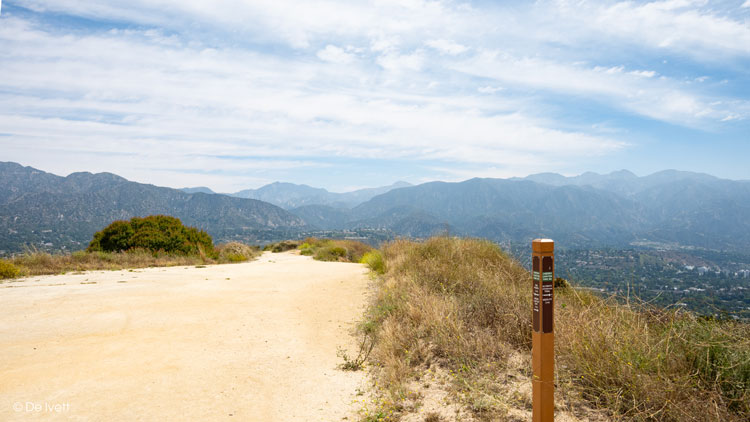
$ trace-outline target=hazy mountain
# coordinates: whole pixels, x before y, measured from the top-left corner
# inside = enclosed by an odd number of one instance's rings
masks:
[[[339,208],[350,208],[368,200],[375,196],[397,188],[412,186],[405,182],[397,182],[389,186],[362,189],[344,193],[338,193],[330,192],[325,189],[289,183],[275,182],[257,189],[249,189],[236,192],[233,196],[244,198],[253,198],[274,204],[289,210],[308,205],[324,205]]]
[[[666,170],[643,177],[639,177],[627,170],[622,170],[603,175],[592,172],[587,172],[577,176],[567,177],[554,173],[543,173],[531,175],[524,178],[513,178],[509,180],[529,180],[534,182],[556,186],[572,185],[577,186],[588,186],[613,192],[621,195],[630,196],[649,188],[674,182],[680,181],[703,182],[717,181],[722,180],[706,174],[673,170]]]
[[[326,205],[305,205],[300,207],[290,210],[291,213],[299,217],[309,225],[318,229],[325,230],[338,230],[346,228],[347,224],[351,219],[351,210],[344,208],[337,208]]]
[[[487,237],[497,240],[521,240],[542,235],[581,242],[606,243],[610,240],[626,242],[634,239],[636,230],[639,225],[639,204],[611,193],[587,187],[571,186],[556,187],[529,181],[519,181],[499,179],[472,179],[458,183],[433,182],[409,188],[395,190],[376,197],[352,210],[358,227],[366,224],[380,228],[389,228],[403,225],[408,221],[411,228],[422,226],[427,229],[421,235],[426,236],[438,231],[448,230],[458,234]]]
[[[237,192],[231,195],[242,198],[249,198],[256,199],[271,203],[286,209],[296,208],[303,205],[318,204],[330,204],[329,196],[330,194],[327,190],[320,188],[315,188],[304,184],[300,185],[289,183],[279,182],[275,182],[256,189],[248,189]]]
[[[263,230],[296,231],[305,225],[301,219],[276,206],[261,201],[200,193],[189,194],[179,190],[132,182],[112,174],[74,173],[64,178],[14,163],[0,163],[0,250],[17,251],[25,244],[44,245],[54,248],[80,249],[86,245],[94,233],[114,220],[154,214],[168,214],[179,218],[186,224],[204,229],[218,241],[236,239],[252,240]]]
[[[571,178],[552,173],[539,174],[520,179],[473,179],[457,183],[435,182],[405,187],[401,184],[340,194],[304,185],[276,183],[243,193],[274,201],[293,209],[289,212],[265,202],[217,194],[193,193],[131,182],[112,174],[74,173],[67,177],[60,177],[13,163],[0,163],[0,249],[18,248],[23,242],[44,243],[79,248],[88,241],[93,233],[113,220],[160,213],[178,216],[186,224],[204,228],[218,240],[250,239],[267,229],[295,235],[302,228],[327,230],[360,229],[386,230],[395,235],[422,237],[443,233],[483,237],[499,241],[526,241],[539,236],[552,237],[568,247],[618,246],[646,242],[738,251],[750,247],[750,181],[731,181],[704,174],[668,170],[640,178],[625,170],[604,175],[589,172]],[[368,198],[351,209],[346,207]]]
[[[210,188],[206,187],[194,187],[190,188],[187,187],[178,189],[186,193],[199,193],[214,194],[217,192],[212,191]]]
[[[575,247],[606,246],[621,246],[643,241],[716,249],[738,249],[750,247],[750,182],[725,180],[704,174],[669,170],[641,177],[624,170],[606,175],[587,173],[572,178],[550,173],[533,175],[522,179],[473,179],[458,183],[434,182],[388,192],[354,208],[349,218],[349,226],[388,229],[400,234],[402,229],[415,236],[426,236],[447,230],[457,234],[485,237],[495,240],[527,241],[533,237],[548,236]]]
[[[644,206],[644,218],[649,222],[650,230],[644,237],[650,240],[721,249],[725,248],[740,249],[750,247],[750,181],[734,181],[711,178],[669,180],[665,183],[655,184],[637,193],[634,198]]]

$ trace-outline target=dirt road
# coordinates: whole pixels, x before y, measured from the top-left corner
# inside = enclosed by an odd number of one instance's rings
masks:
[[[367,272],[360,264],[326,263],[290,253],[266,254],[254,262],[221,266],[156,268],[29,278],[20,282],[0,284],[0,420],[149,421],[261,421],[266,422],[355,420],[352,403],[357,389],[364,384],[363,372],[345,372],[335,368],[342,360],[335,355],[339,346],[355,349],[355,340],[349,333],[364,308]]]

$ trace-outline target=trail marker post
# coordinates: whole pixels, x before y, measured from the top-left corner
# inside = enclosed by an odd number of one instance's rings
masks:
[[[533,239],[532,244],[532,279],[533,283],[532,292],[532,365],[533,373],[532,384],[532,422],[552,422],[554,418],[554,241],[550,239]]]

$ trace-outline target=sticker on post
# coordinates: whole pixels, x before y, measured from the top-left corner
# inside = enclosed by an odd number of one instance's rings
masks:
[[[532,307],[533,313],[532,317],[533,327],[533,331],[538,332],[540,331],[540,289],[539,285],[540,265],[540,261],[539,257],[534,256],[533,259],[533,263],[532,282],[533,286],[532,295]]]
[[[542,333],[549,333],[553,332],[553,314],[554,310],[553,305],[553,257],[545,256],[542,261],[542,289],[541,293],[542,309]]]

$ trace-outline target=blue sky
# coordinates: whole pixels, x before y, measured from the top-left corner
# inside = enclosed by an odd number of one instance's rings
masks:
[[[14,161],[65,176],[73,171],[112,172],[136,181],[174,187],[207,186],[222,192],[232,192],[280,180],[344,191],[396,182],[455,181],[475,177],[512,177],[547,171],[573,175],[588,171],[604,173],[626,168],[641,176],[667,168],[704,172],[732,179],[750,179],[750,0],[716,2],[683,0],[648,2],[584,1],[493,2],[395,0],[365,1],[134,0],[123,2],[105,0],[3,1],[0,13],[0,161]]]

